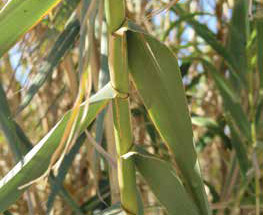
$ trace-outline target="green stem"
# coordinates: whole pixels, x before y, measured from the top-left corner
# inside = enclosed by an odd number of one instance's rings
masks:
[[[256,125],[255,116],[256,110],[255,112],[254,97],[254,75],[251,64],[250,66],[249,64],[249,90],[248,99],[250,111],[251,129],[251,139],[252,143],[253,151],[252,157],[254,170],[255,172],[255,197],[256,211],[256,215],[260,215],[260,188],[260,172],[257,157],[256,147],[257,141]],[[250,55],[252,55],[249,50],[251,49],[249,44],[247,48],[250,57]]]
[[[126,34],[125,32],[118,33],[119,29],[125,21],[125,0],[106,0],[105,5],[109,36],[109,64],[111,80],[111,83],[118,96],[114,99],[113,104],[114,129],[118,159],[118,175],[120,191],[121,201],[122,206],[126,213],[130,215],[137,215],[138,212],[135,169],[134,163],[132,159],[124,159],[123,155],[129,153],[132,148],[133,144],[131,128],[131,119],[129,107],[129,81],[127,65],[127,57]]]

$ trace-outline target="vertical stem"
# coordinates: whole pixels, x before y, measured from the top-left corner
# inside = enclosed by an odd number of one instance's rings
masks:
[[[251,132],[253,151],[252,158],[254,170],[255,172],[255,199],[256,215],[260,215],[260,170],[258,165],[256,147],[257,139],[256,134],[255,115],[254,99],[253,90],[253,71],[250,71],[249,76],[249,100],[250,109],[251,121]]]
[[[261,195],[260,186],[260,172],[257,159],[257,154],[256,150],[257,138],[256,126],[255,115],[256,115],[254,97],[254,85],[255,87],[254,80],[254,74],[251,63],[249,65],[249,75],[248,73],[249,85],[248,99],[249,105],[249,110],[251,126],[251,138],[253,150],[252,158],[254,170],[255,172],[255,199],[256,215],[260,215],[260,193]],[[248,44],[247,49],[248,54],[248,58],[253,55],[252,54],[250,50],[251,50],[251,46],[252,45]]]
[[[125,0],[106,0],[105,6],[109,37],[109,66],[111,79],[111,83],[118,96],[114,99],[113,104],[114,129],[118,159],[118,175],[120,191],[121,201],[122,206],[126,213],[130,215],[138,215],[138,210],[136,192],[136,181],[134,164],[132,159],[124,159],[123,155],[127,154],[132,148],[132,140],[131,123],[129,105],[129,82],[127,66],[127,58],[126,33],[124,32],[119,33],[119,29],[125,21]]]

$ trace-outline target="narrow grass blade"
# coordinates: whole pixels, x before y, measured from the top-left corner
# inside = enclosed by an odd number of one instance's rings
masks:
[[[16,123],[12,118],[11,112],[9,108],[8,102],[3,88],[0,82],[0,127],[4,134],[6,138],[8,144],[11,150],[14,154],[14,157],[16,162],[21,159],[23,155],[27,152],[27,145],[23,144],[24,142],[20,140],[20,138],[18,135],[17,130],[19,126]]]
[[[179,69],[176,58],[170,50],[163,44],[146,34],[139,32],[127,31],[128,51],[128,62],[130,71],[135,84],[150,116],[155,126],[163,139],[175,156],[176,162],[193,197],[200,210],[201,215],[210,214],[210,212],[204,187],[194,146],[191,122],[186,102],[185,94]]]
[[[21,160],[26,153],[30,151],[33,147],[30,141],[25,134],[18,124],[13,120],[12,119],[8,105],[4,94],[1,85],[0,86],[0,98],[2,104],[0,108],[0,124],[1,126],[3,124],[2,128],[3,126],[4,134],[5,132],[9,144],[15,146],[10,147],[12,151],[16,150],[15,156],[15,160],[17,161]],[[65,159],[62,164],[63,169],[64,170],[59,172],[58,179],[59,180],[51,180],[52,186],[53,187],[57,188],[57,190],[73,209],[73,210],[78,211],[78,214],[80,214],[79,208],[78,208],[76,203],[73,200],[70,195],[63,186],[61,181],[58,187],[58,183],[62,180],[59,178],[60,174],[69,168],[70,167],[66,168],[65,167],[65,164],[69,166],[68,161],[70,158],[71,152]],[[77,146],[80,144],[76,144]],[[73,147],[72,152],[74,148],[75,147]],[[2,106],[3,109],[1,109]]]
[[[59,143],[62,136],[68,120],[71,114],[70,110],[53,128],[17,165],[0,181],[0,212],[1,212],[8,208],[26,189],[21,190],[17,189],[21,186],[35,179],[44,173],[47,169],[49,165],[50,160]],[[95,95],[90,98],[90,104],[88,114],[84,122],[80,126],[80,131],[83,131],[94,119],[99,112],[103,109],[110,99],[114,98],[114,90],[112,89],[110,84],[108,84]],[[82,116],[85,103],[81,107],[79,117],[79,121]]]
[[[233,76],[237,82],[242,83],[243,83],[239,76],[238,77],[237,73],[239,70],[239,66],[236,62],[234,57],[232,55],[231,51],[230,51],[226,48],[217,40],[216,36],[207,26],[207,25],[201,23],[189,16],[186,16],[187,13],[184,11],[180,5],[176,5],[173,9],[175,10],[177,14],[193,28],[199,37],[200,36],[205,41],[220,55],[221,55],[226,62],[230,68],[230,71]]]
[[[178,177],[175,170],[170,163],[164,161],[158,158],[149,155],[144,153],[136,154],[134,156],[135,163],[138,170],[143,177],[146,181],[155,195],[162,204],[167,210],[169,215],[178,215],[182,214],[187,215],[198,215],[198,208],[194,203],[190,196],[186,191],[182,183]]]
[[[76,142],[70,151],[65,157],[58,170],[58,173],[56,177],[52,180],[55,183],[52,183],[51,191],[46,205],[47,205],[47,213],[48,215],[53,206],[55,199],[55,198],[60,191],[61,193],[61,185],[62,185],[66,175],[75,157],[79,151],[80,148],[83,144],[85,140],[86,136],[84,133],[81,135],[80,135]]]
[[[221,76],[213,65],[213,64],[206,60],[202,60],[202,61],[204,65],[208,70],[212,76],[223,100],[224,106],[226,111],[230,113],[231,117],[234,119],[235,123],[238,127],[239,128],[241,133],[248,139],[246,140],[251,140],[250,125],[247,116],[242,108],[240,98],[235,92],[232,88],[228,81]]]
[[[106,207],[105,203],[102,202],[100,198],[99,198],[97,194],[91,197],[85,202],[81,205],[81,209],[86,213],[94,212],[97,209],[101,209]],[[108,184],[106,184],[101,190],[101,196],[104,202],[110,202],[110,189]],[[73,215],[75,215],[74,213]]]
[[[232,12],[232,16],[229,28],[227,47],[226,47],[232,55],[237,67],[237,70],[238,74],[242,79],[245,84],[247,82],[246,75],[248,71],[247,59],[246,52],[246,48],[249,31],[249,24],[248,7],[249,1],[245,0],[236,0]]]
[[[16,133],[19,138],[21,142],[24,146],[25,147],[25,151],[28,152],[31,148],[32,150],[33,145],[32,144],[22,129],[15,121],[14,122],[16,125]]]
[[[39,1],[33,0],[11,0],[6,3],[6,5],[1,9],[0,14],[0,59],[3,54],[9,50],[16,42],[21,37],[42,19],[46,15],[50,12],[52,8],[56,6],[61,0],[37,0]]]
[[[202,12],[198,12],[194,13],[185,13],[184,15],[180,16],[180,19],[176,20],[178,21],[172,22],[171,23],[168,29],[163,33],[162,37],[162,41],[165,41],[167,37],[168,37],[170,33],[178,24],[183,23],[181,22],[187,19],[192,19],[196,17],[196,16],[203,15],[207,15],[206,13]]]
[[[231,133],[231,142],[233,146],[234,150],[235,148],[237,158],[240,168],[243,179],[246,180],[247,178],[247,173],[249,169],[249,161],[247,153],[247,150],[244,144],[244,143],[240,137],[233,124],[234,123],[228,122],[229,125]]]
[[[55,181],[55,177],[52,175],[50,175],[49,180],[51,182],[52,186],[57,188],[59,191],[59,192],[68,205],[69,205],[76,214],[77,215],[85,215],[84,213],[76,202],[70,194],[63,186],[61,183],[58,183]]]
[[[56,41],[47,58],[43,63],[41,69],[33,80],[22,101],[21,104],[18,109],[17,113],[21,112],[30,102],[41,87],[45,82],[51,75],[54,69],[59,63],[60,61],[66,53],[67,51],[71,49],[76,39],[79,34],[80,26],[80,24],[78,20],[72,20],[74,21],[70,22],[66,28],[60,35]]]

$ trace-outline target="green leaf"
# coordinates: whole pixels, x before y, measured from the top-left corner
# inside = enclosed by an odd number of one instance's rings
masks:
[[[15,202],[18,197],[24,192],[26,188],[22,190],[18,189],[21,186],[37,178],[43,174],[47,169],[49,165],[50,160],[59,143],[62,136],[68,120],[71,114],[70,110],[51,130],[19,163],[0,181],[0,212],[6,210],[11,204]],[[109,100],[114,97],[114,90],[112,89],[110,84],[108,84],[96,94],[90,98],[90,104],[87,117],[84,122],[80,126],[80,132],[84,130],[95,118],[98,113],[105,107]],[[85,103],[80,107],[79,120],[82,116]]]
[[[100,194],[102,195],[99,197],[97,194],[91,197],[81,205],[81,209],[87,214],[101,208],[105,208],[105,202],[110,202],[110,188],[108,183],[104,184],[102,189],[99,191],[101,192]],[[101,201],[101,198],[100,198],[101,196],[104,202]],[[74,212],[73,215],[76,215]]]
[[[237,69],[236,71],[245,83],[247,82],[246,78],[246,74],[248,71],[247,58],[246,53],[247,39],[249,32],[248,7],[249,1],[245,0],[236,0],[232,12],[232,16],[229,28],[227,47],[227,48],[233,57],[233,59],[236,65]]]
[[[135,154],[134,157],[135,163],[138,170],[146,181],[155,195],[162,204],[167,210],[169,215],[181,215],[179,214],[188,215],[198,215],[198,209],[189,195],[186,191],[182,183],[178,177],[175,170],[170,163],[164,161],[158,158],[142,153],[144,154]]]
[[[249,169],[249,161],[247,153],[247,149],[239,134],[235,128],[232,122],[230,122],[232,121],[228,122],[230,128],[231,134],[231,142],[236,153],[237,158],[240,168],[243,179],[246,180],[247,178],[247,172]]]
[[[30,151],[33,147],[30,141],[19,125],[13,120],[11,115],[5,95],[1,85],[0,86],[0,98],[1,102],[0,111],[0,125],[3,130],[12,152],[14,152],[16,161],[23,159],[23,155]],[[59,190],[61,195],[73,209],[74,210],[79,212],[80,215],[80,211],[76,204],[73,200],[70,195],[63,186],[62,184],[57,184],[60,182],[51,178],[49,178],[51,182],[53,187],[56,187],[57,190]],[[61,167],[65,167],[65,163],[68,164],[69,156],[67,155],[63,161]],[[59,176],[61,172],[62,171],[59,171]],[[69,155],[70,155],[72,150],[71,150]],[[75,147],[74,145],[73,150]],[[64,170],[65,171],[66,167]]]
[[[128,64],[134,82],[144,103],[152,121],[163,139],[175,156],[177,164],[192,195],[202,214],[210,214],[210,211],[198,163],[193,141],[192,126],[186,102],[185,94],[176,57],[173,54],[166,46],[150,36],[139,32],[127,31],[128,53]]]
[[[1,31],[0,36],[0,59],[3,54],[9,50],[16,42],[20,38],[35,25],[46,15],[50,12],[50,10],[58,4],[62,0],[10,0],[0,11],[0,27]]]

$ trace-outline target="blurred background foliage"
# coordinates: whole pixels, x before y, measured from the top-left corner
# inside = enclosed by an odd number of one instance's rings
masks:
[[[210,203],[214,214],[229,214],[233,215],[262,214],[263,209],[262,192],[263,108],[263,1],[256,0],[182,0],[175,4],[169,4],[169,0],[126,0],[128,17],[171,48],[178,59],[182,75],[192,120],[195,142]],[[0,60],[0,91],[1,113],[15,120],[7,126],[2,118],[0,124],[3,132],[0,133],[0,177],[4,176],[14,165],[20,156],[24,154],[45,135],[74,103],[77,95],[79,83],[78,71],[81,40],[80,35],[82,0],[64,0],[55,8],[36,26],[31,30],[6,54]],[[97,214],[111,204],[119,202],[118,186],[116,182],[116,169],[110,168],[107,160],[82,135],[77,141],[61,167],[63,171],[59,171],[58,175],[60,182],[59,187],[52,184],[52,174],[48,184],[41,182],[33,185],[10,209],[11,214]],[[103,8],[103,0],[96,0],[89,15],[88,35],[89,51],[89,67],[92,73],[92,94],[109,81],[107,61],[107,37]],[[131,101],[134,142],[164,159],[173,162],[173,158],[158,134],[148,116],[140,98],[132,86],[131,91]],[[89,128],[96,141],[115,159],[115,149],[111,114],[111,108],[106,108]],[[165,214],[165,212],[139,175],[138,187],[141,191],[146,214]],[[10,144],[10,139],[18,140],[20,150]],[[6,0],[0,0],[0,9],[6,4]],[[5,102],[6,98],[9,106]]]

